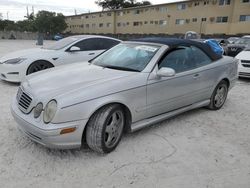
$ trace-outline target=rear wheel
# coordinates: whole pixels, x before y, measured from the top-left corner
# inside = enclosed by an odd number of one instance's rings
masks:
[[[89,147],[94,150],[101,153],[108,153],[114,150],[119,143],[121,139],[125,123],[125,116],[123,110],[120,105],[116,104],[112,105],[106,106],[97,111],[90,119],[89,124],[88,122],[86,133],[86,140]]]
[[[35,61],[37,62],[33,62],[29,67],[27,71],[27,75],[43,70],[50,68],[54,67],[53,66],[52,64],[46,61]]]
[[[222,80],[216,87],[212,95],[209,106],[207,107],[212,110],[217,110],[221,108],[224,104],[226,100],[228,92],[228,86],[226,81]]]

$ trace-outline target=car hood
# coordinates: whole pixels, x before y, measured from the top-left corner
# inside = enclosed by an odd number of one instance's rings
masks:
[[[41,96],[51,98],[56,97],[60,95],[64,95],[71,92],[75,92],[78,90],[82,90],[86,91],[89,87],[98,86],[102,86],[104,83],[130,76],[137,73],[134,72],[122,71],[105,68],[84,62],[80,63],[76,63],[68,65],[58,67],[32,74],[26,78],[27,81],[23,83],[24,87],[30,88],[31,92],[34,96]]]
[[[10,53],[9,53],[4,56],[0,58],[2,62],[10,59],[19,58],[26,58],[32,55],[34,55],[34,53],[39,54],[37,55],[41,55],[41,53],[53,52],[53,50],[49,50],[41,48],[33,48],[29,49],[17,51]]]
[[[244,51],[240,52],[235,58],[237,59],[244,60],[250,60],[250,51]]]

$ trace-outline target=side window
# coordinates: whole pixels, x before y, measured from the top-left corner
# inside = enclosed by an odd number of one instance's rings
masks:
[[[192,52],[196,65],[197,68],[203,66],[207,65],[211,63],[212,63],[212,61],[208,56],[208,55],[203,52],[203,51],[196,47],[192,46],[191,49],[192,47]]]
[[[87,51],[96,50],[96,43],[95,39],[87,39],[83,40],[79,42],[74,45],[75,46],[79,47],[81,50],[82,51]]]
[[[120,41],[109,39],[100,39],[100,45],[102,49],[107,49],[111,48],[116,45],[120,43]]]
[[[109,39],[97,38],[91,38],[93,39],[89,39],[83,40],[79,42],[74,45],[75,46],[79,47],[81,50],[82,51],[86,51],[101,50],[105,50],[110,48],[114,46],[120,42],[118,41],[113,40]]]
[[[166,67],[174,69],[176,72],[177,73],[178,73],[190,70],[196,68],[195,62],[193,58],[192,51],[193,50],[189,47],[178,47],[170,52],[160,61],[159,65],[159,69],[163,67]]]

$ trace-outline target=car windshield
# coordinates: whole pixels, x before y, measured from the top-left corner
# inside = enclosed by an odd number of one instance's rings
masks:
[[[44,47],[44,49],[53,50],[59,50],[71,44],[79,39],[80,38],[72,37],[69,37],[62,39],[56,42],[51,45]]]
[[[125,44],[120,44],[114,47],[101,55],[93,60],[92,62],[95,66],[96,65],[108,68],[120,70],[129,71],[141,72],[147,65],[155,54],[159,48],[159,46],[153,45],[149,45],[134,43],[123,43]]]
[[[241,38],[234,43],[236,44],[243,44],[250,45],[250,38]]]

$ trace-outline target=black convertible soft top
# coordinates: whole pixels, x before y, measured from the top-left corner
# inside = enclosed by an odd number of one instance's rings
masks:
[[[179,46],[194,46],[202,50],[203,51],[214,61],[219,59],[222,58],[222,55],[220,55],[214,52],[212,48],[207,44],[203,42],[199,42],[191,40],[185,39],[168,38],[155,37],[151,38],[148,38],[134,39],[130,41],[141,42],[157,43],[167,45],[171,48],[169,49],[171,49],[175,48]]]

